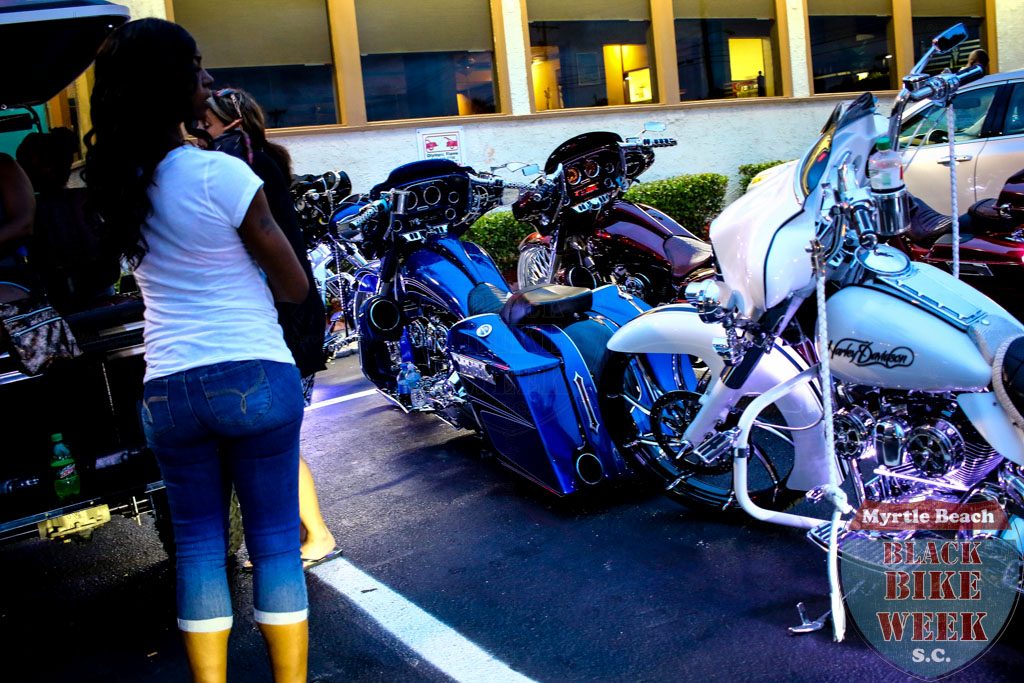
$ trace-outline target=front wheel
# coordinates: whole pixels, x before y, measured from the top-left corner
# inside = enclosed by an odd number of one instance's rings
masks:
[[[641,355],[613,353],[602,379],[602,410],[615,443],[639,470],[659,484],[670,498],[689,506],[724,510],[738,507],[732,483],[732,448],[707,460],[683,448],[681,437],[700,409],[700,400],[714,378],[710,369],[700,358],[690,355],[654,354]],[[758,506],[785,507],[800,495],[786,488],[785,482],[793,464],[793,442],[781,413],[774,406],[763,412],[750,435],[749,495]],[[735,425],[746,402],[741,402],[726,418],[720,429],[727,429]]]

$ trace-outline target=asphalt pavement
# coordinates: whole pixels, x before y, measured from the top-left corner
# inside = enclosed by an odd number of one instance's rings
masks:
[[[344,563],[323,565],[308,575],[311,609],[310,679],[316,681],[437,681],[475,678],[456,674],[482,657],[490,658],[475,680],[604,681],[908,681],[853,633],[841,644],[831,642],[831,630],[791,637],[785,627],[797,624],[796,602],[804,601],[814,616],[828,608],[825,556],[797,531],[760,524],[742,517],[689,510],[639,486],[624,487],[582,500],[558,500],[524,482],[484,455],[474,435],[456,431],[429,415],[406,416],[372,393],[352,357],[340,360],[319,379],[314,399],[320,406],[306,414],[302,450],[315,475],[324,515],[345,553]],[[186,681],[187,667],[174,622],[174,574],[147,516],[140,524],[119,518],[97,531],[89,543],[24,542],[0,548],[0,639],[5,681]],[[236,570],[233,574],[236,614],[231,640],[230,680],[249,682],[270,680],[261,640],[251,618],[251,577]],[[987,656],[949,681],[1018,681],[1024,668],[1023,628],[1018,617]]]

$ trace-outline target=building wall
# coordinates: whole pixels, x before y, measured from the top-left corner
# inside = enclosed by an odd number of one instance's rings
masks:
[[[434,121],[391,123],[352,128],[332,127],[316,130],[279,131],[272,135],[292,152],[297,173],[342,169],[351,175],[355,190],[364,190],[383,179],[391,168],[417,158],[416,129],[445,125],[461,126],[465,162],[480,169],[512,161],[542,163],[557,144],[573,135],[592,130],[612,130],[624,136],[638,133],[645,121],[658,120],[668,124],[667,133],[681,140],[678,147],[658,151],[658,160],[644,179],[657,179],[681,173],[716,172],[736,178],[738,164],[798,157],[810,144],[839,97],[810,97],[806,0],[778,0],[776,7],[783,8],[789,36],[790,73],[794,98],[781,100],[735,100],[635,109],[624,107],[605,110],[564,111],[554,114],[531,114],[529,62],[525,46],[527,40],[520,22],[526,0],[501,0],[499,8],[503,26],[500,38],[507,56],[510,99],[506,110],[511,116],[485,118],[473,117],[441,123]],[[1024,0],[987,0],[987,10],[995,16],[997,52],[1001,71],[1024,68]],[[166,0],[120,0],[132,10],[133,17],[167,15]]]
[[[465,162],[479,170],[514,161],[543,164],[550,152],[563,141],[575,135],[594,130],[610,130],[625,137],[639,133],[645,122],[655,120],[668,124],[665,134],[679,139],[679,146],[657,150],[657,161],[642,179],[651,180],[685,173],[720,172],[735,180],[739,164],[799,157],[814,140],[838,99],[832,97],[791,101],[786,100],[735,102],[658,110],[595,112],[519,117],[497,120],[466,120],[460,123]],[[276,136],[275,141],[285,144],[292,154],[296,173],[314,173],[336,168],[349,173],[355,191],[364,191],[384,179],[391,168],[417,159],[416,127],[392,127],[380,129]]]
[[[1006,71],[1024,68],[1024,0],[995,0],[997,40],[999,65],[1000,70]]]

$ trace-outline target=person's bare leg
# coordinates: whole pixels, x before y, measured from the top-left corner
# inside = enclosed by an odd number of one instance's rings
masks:
[[[190,632],[182,631],[188,660],[194,683],[225,683],[227,674],[228,640],[230,629],[214,632]]]
[[[279,625],[258,624],[267,646],[275,683],[305,683],[307,678],[308,658],[308,619],[295,624]]]
[[[323,520],[311,471],[304,459],[300,455],[299,462],[299,514],[304,533],[300,549],[302,558],[308,560],[315,560],[322,557],[335,548],[335,539]]]

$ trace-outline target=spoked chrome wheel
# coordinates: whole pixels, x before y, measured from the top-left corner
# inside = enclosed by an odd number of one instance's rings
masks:
[[[344,271],[338,274],[330,274],[325,283],[323,294],[325,301],[327,315],[324,342],[324,348],[329,360],[338,357],[345,346],[355,341],[356,337],[354,294],[356,290],[356,282],[352,273]]]
[[[520,289],[529,286],[547,282],[548,273],[551,261],[551,252],[548,246],[541,244],[529,244],[520,251],[517,268],[518,285]]]
[[[614,439],[642,472],[651,476],[665,488],[666,494],[684,504],[724,509],[737,506],[732,483],[732,448],[698,455],[683,439],[683,434],[700,409],[700,399],[714,378],[708,366],[695,356],[662,354],[615,354],[607,367],[602,385],[602,409]],[[760,505],[777,507],[788,503],[797,494],[785,488],[784,484],[793,464],[793,442],[781,414],[771,406],[761,416],[750,436],[751,463],[748,477],[751,498]],[[721,429],[733,427],[747,402],[743,402],[725,421]]]

